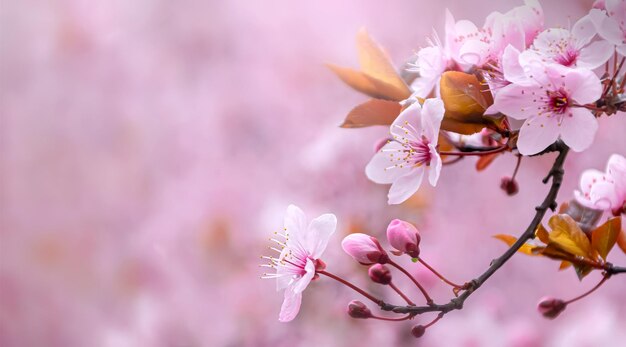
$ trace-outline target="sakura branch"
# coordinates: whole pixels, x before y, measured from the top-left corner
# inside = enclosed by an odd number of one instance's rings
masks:
[[[345,129],[386,124],[390,128],[384,140],[376,145],[376,152],[365,168],[365,175],[376,184],[390,184],[387,204],[401,204],[418,191],[424,181],[435,188],[441,174],[458,161],[476,159],[476,170],[482,171],[501,155],[517,156],[512,176],[504,176],[498,184],[509,195],[517,194],[519,187],[516,178],[523,160],[556,153],[556,158],[542,182],[550,186],[541,204],[535,207],[535,216],[519,236],[501,234],[493,236],[509,246],[483,273],[465,282],[451,281],[420,257],[420,233],[416,227],[406,221],[394,220],[387,227],[386,238],[392,250],[387,251],[376,237],[363,233],[349,234],[341,243],[343,250],[357,262],[368,267],[368,277],[372,282],[388,287],[403,304],[388,303],[329,270],[320,257],[336,227],[335,215],[323,215],[306,224],[303,212],[295,206],[288,207],[282,241],[273,239],[279,246],[270,248],[279,255],[264,257],[269,263],[262,265],[276,270],[263,276],[277,279],[279,290],[286,290],[279,320],[292,320],[299,310],[302,293],[310,282],[322,276],[337,282],[375,304],[384,315],[374,314],[362,301],[348,303],[348,313],[352,318],[402,322],[433,311],[436,315],[429,323],[415,325],[410,332],[418,338],[451,311],[463,309],[466,301],[517,253],[559,261],[561,269],[573,268],[580,281],[593,271],[600,271],[604,277],[592,289],[571,300],[543,298],[538,305],[539,312],[548,318],[555,318],[569,305],[593,293],[615,276],[626,272],[626,268],[614,265],[606,259],[616,244],[626,253],[626,234],[622,229],[622,215],[626,213],[626,158],[618,152],[610,157],[605,172],[589,170],[582,174],[580,191],[574,192],[575,199],[558,207],[557,197],[563,180],[565,162],[569,151],[582,152],[591,147],[602,118],[626,110],[625,38],[626,0],[607,0],[594,4],[594,8],[569,29],[543,27],[543,11],[538,1],[526,0],[524,4],[505,13],[492,12],[481,28],[468,21],[456,21],[450,12],[446,12],[445,33],[442,40],[435,34],[428,47],[420,49],[407,71],[398,74],[382,49],[363,29],[356,38],[362,69],[357,70],[330,65],[331,70],[350,86],[372,98],[351,110],[342,125]],[[453,297],[446,303],[436,303],[410,270],[393,260],[393,256],[410,257],[417,266],[423,266],[452,289]],[[395,275],[406,277],[415,286],[411,292],[402,291],[393,281]],[[555,212],[548,218],[547,227],[541,224],[549,210]],[[599,77],[593,70],[605,65],[605,72]]]

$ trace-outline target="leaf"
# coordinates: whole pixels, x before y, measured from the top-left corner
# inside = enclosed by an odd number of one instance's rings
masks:
[[[361,70],[357,70],[341,67],[331,64],[326,64],[341,80],[356,90],[375,98],[396,101],[406,100],[411,95],[411,91],[400,75],[398,74],[390,60],[384,51],[367,33],[365,29],[361,29],[357,36],[357,46]]]
[[[475,75],[456,71],[448,71],[443,74],[440,81],[440,94],[445,106],[445,110],[444,119],[441,126],[442,129],[452,131],[463,134],[472,134],[478,132],[488,124],[493,122],[483,117],[484,112],[493,102],[490,92],[480,82]]]
[[[513,236],[504,234],[498,234],[493,236],[493,237],[502,241],[506,243],[509,247],[513,245],[517,240],[517,238]],[[537,253],[533,251],[535,247],[535,246],[525,243],[519,248],[518,252],[533,256],[537,255]]]
[[[586,235],[569,215],[561,214],[556,214],[551,217],[548,223],[552,230],[548,235],[550,243],[554,243],[564,250],[572,254],[593,260],[595,260],[589,240]]]
[[[591,236],[591,245],[598,253],[605,261],[608,254],[615,244],[617,240],[621,227],[621,217],[616,217],[610,219],[599,227],[592,231]]]
[[[379,99],[371,99],[357,106],[350,111],[341,127],[346,128],[354,128],[365,127],[375,125],[391,125],[401,111],[402,106],[398,102]]]
[[[402,78],[397,72],[387,55],[377,42],[372,39],[363,27],[357,35],[357,45],[361,70],[365,74],[389,85],[396,89],[402,95],[402,100],[407,98],[411,95],[411,91]]]
[[[396,101],[400,101],[409,97],[411,95],[398,90],[393,86],[369,76],[363,72],[348,68],[340,67],[333,64],[327,64],[328,67],[344,82],[354,89],[374,98]]]
[[[549,234],[548,232],[542,224],[540,224],[537,228],[535,232],[536,237],[540,239],[539,240],[546,244],[547,244],[550,242],[549,238]]]
[[[582,281],[582,279],[588,275],[593,269],[593,267],[586,265],[576,265],[575,263],[574,268],[575,270],[579,280]]]
[[[558,246],[554,244],[551,244],[539,250],[539,254],[540,254],[547,257],[558,260],[571,259],[572,255]]]
[[[480,156],[476,163],[476,170],[478,171],[482,171],[488,167],[495,159],[497,157],[498,157],[499,153],[493,153],[495,154],[483,155],[485,156]]]
[[[566,269],[570,267],[571,265],[572,267],[572,263],[571,263],[567,261],[562,261],[559,267],[559,271],[565,270]]]

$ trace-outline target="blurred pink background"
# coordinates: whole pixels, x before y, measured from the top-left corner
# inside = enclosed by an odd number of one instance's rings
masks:
[[[556,272],[559,263],[517,255],[466,303],[466,309],[451,313],[418,341],[409,335],[413,321],[395,324],[350,319],[345,313],[346,302],[359,296],[328,280],[314,282],[305,292],[301,313],[291,324],[277,322],[282,297],[271,280],[260,280],[259,256],[266,253],[270,233],[281,228],[284,210],[290,202],[301,206],[311,218],[328,211],[337,214],[340,224],[324,258],[331,270],[378,293],[389,293],[366,281],[366,271],[341,251],[340,239],[351,230],[381,235],[391,218],[409,219],[421,229],[423,257],[458,283],[481,273],[506,246],[490,237],[497,233],[520,234],[547,190],[540,182],[551,162],[552,157],[525,159],[521,166],[519,195],[508,197],[498,188],[500,176],[512,174],[515,158],[503,155],[486,172],[476,173],[472,158],[444,169],[437,189],[426,189],[403,206],[386,206],[387,187],[368,182],[363,171],[373,152],[373,143],[388,131],[384,127],[359,130],[338,129],[346,112],[366,98],[345,86],[322,65],[327,62],[356,67],[355,33],[364,25],[399,64],[425,43],[433,28],[442,34],[445,8],[480,25],[491,10],[507,11],[523,1],[341,1],[69,1],[2,1],[0,15],[0,346],[357,346],[622,346],[626,338],[626,278],[616,277],[589,298],[572,306],[554,322],[543,319],[534,308],[544,294],[569,299],[592,287],[600,276],[593,273],[581,284],[572,271]],[[592,149],[569,157],[560,202],[571,199],[580,173],[587,168],[603,169],[610,153],[624,153],[626,121],[623,114],[604,119]],[[563,2],[543,0],[547,25],[568,26],[588,10],[592,1]],[[415,265],[411,267],[439,302],[448,301],[451,291]],[[615,250],[609,260],[626,265],[626,256]]]

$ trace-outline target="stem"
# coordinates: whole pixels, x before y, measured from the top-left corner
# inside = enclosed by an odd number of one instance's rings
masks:
[[[381,317],[379,316],[372,315],[368,318],[374,319],[386,321],[402,321],[410,319],[415,316],[411,314],[409,314],[407,315],[402,317],[396,318]]]
[[[413,282],[418,288],[426,299],[428,305],[432,305],[434,303],[433,301],[426,291],[418,281],[405,269],[394,262],[390,260],[389,259],[388,264],[396,268],[405,274],[408,278],[412,280]]]
[[[322,270],[323,271],[317,271],[318,274],[321,274],[331,278],[349,287],[362,295],[371,301],[375,303],[380,306],[384,303],[383,300],[379,299],[368,293],[362,289],[351,283],[341,278],[326,271]]]
[[[443,311],[442,313],[438,314],[438,316],[429,323],[424,326],[424,328],[427,328],[433,325],[438,321],[444,316],[444,315]]]
[[[381,306],[382,309],[392,311],[398,313],[413,313],[418,314],[426,312],[433,312],[438,311],[444,314],[453,310],[462,309],[464,302],[483,284],[496,272],[525,244],[527,240],[534,238],[534,234],[537,227],[541,222],[548,209],[556,209],[556,198],[561,185],[564,173],[563,166],[565,160],[569,149],[563,142],[558,141],[549,147],[545,152],[552,151],[556,151],[559,153],[553,164],[548,174],[544,179],[545,184],[551,177],[552,181],[550,189],[541,205],[536,207],[536,213],[533,219],[527,228],[517,241],[498,258],[493,260],[491,264],[484,273],[470,282],[466,291],[457,298],[451,299],[449,303],[441,305],[436,304],[422,307],[406,306],[405,307],[386,304]]]
[[[392,289],[398,293],[407,303],[407,304],[415,306],[413,305],[415,305],[402,291],[391,282],[390,281],[389,285]]]
[[[505,145],[503,146],[497,147],[493,149],[485,150],[484,151],[480,150],[468,152],[463,152],[457,151],[453,152],[447,151],[440,151],[439,153],[440,155],[461,156],[483,156],[502,152],[504,151],[509,147]]]
[[[587,296],[592,293],[596,290],[609,279],[611,275],[605,274],[607,275],[604,275],[601,281],[595,286],[590,290],[583,294],[577,297],[565,302],[565,304],[569,304],[579,300]]]
[[[419,262],[423,265],[429,270],[443,281],[449,285],[450,285],[456,288],[462,288],[463,286],[450,281],[447,279],[433,268],[428,264],[421,258],[418,257]]]
[[[512,180],[514,180],[517,174],[521,163],[522,157],[522,155],[518,154],[517,155],[517,162],[512,176]]]

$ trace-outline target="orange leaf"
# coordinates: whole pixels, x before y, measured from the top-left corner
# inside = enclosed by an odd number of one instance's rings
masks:
[[[441,126],[442,129],[457,132],[463,134],[472,134],[479,131],[492,121],[483,118],[484,111],[493,103],[490,92],[483,86],[475,75],[456,71],[448,71],[443,74],[440,81],[440,94],[445,106],[445,112],[444,119]]]
[[[492,236],[495,238],[500,240],[504,242],[509,246],[512,246],[517,240],[517,238],[513,236],[504,234],[499,234]],[[534,256],[538,254],[532,250],[534,250],[535,246],[526,243],[522,245],[522,247],[517,251],[525,254]]]
[[[401,106],[398,102],[379,99],[371,99],[366,102],[357,106],[350,111],[341,127],[346,128],[355,128],[376,125],[391,125],[401,111]]]
[[[595,260],[589,240],[586,235],[569,215],[561,214],[556,214],[550,218],[548,223],[552,229],[548,236],[549,236],[550,243],[554,243],[564,250],[572,254],[593,260]]]
[[[573,264],[567,261],[562,261],[559,267],[559,271],[560,271],[564,270],[568,268]]]
[[[411,91],[404,81],[397,72],[387,55],[377,42],[372,39],[363,27],[357,35],[357,45],[360,65],[362,72],[371,77],[392,86],[398,93],[399,100],[407,99],[411,94]]]
[[[482,171],[488,167],[495,159],[497,157],[498,157],[499,153],[493,153],[495,154],[483,155],[485,156],[480,156],[476,163],[476,170],[478,171]]]
[[[592,246],[598,253],[605,261],[608,254],[617,241],[618,234],[620,233],[621,225],[621,217],[616,217],[610,219],[599,227],[592,231],[591,238],[592,242],[591,243]]]
[[[409,97],[411,95],[397,90],[394,86],[374,78],[360,71],[349,68],[340,67],[332,64],[327,64],[328,67],[344,82],[354,89],[365,94],[375,98],[396,101],[400,101]]]
[[[540,239],[539,240],[546,244],[550,243],[549,242],[549,234],[548,232],[542,224],[540,224],[537,228],[535,232],[536,237]]]

